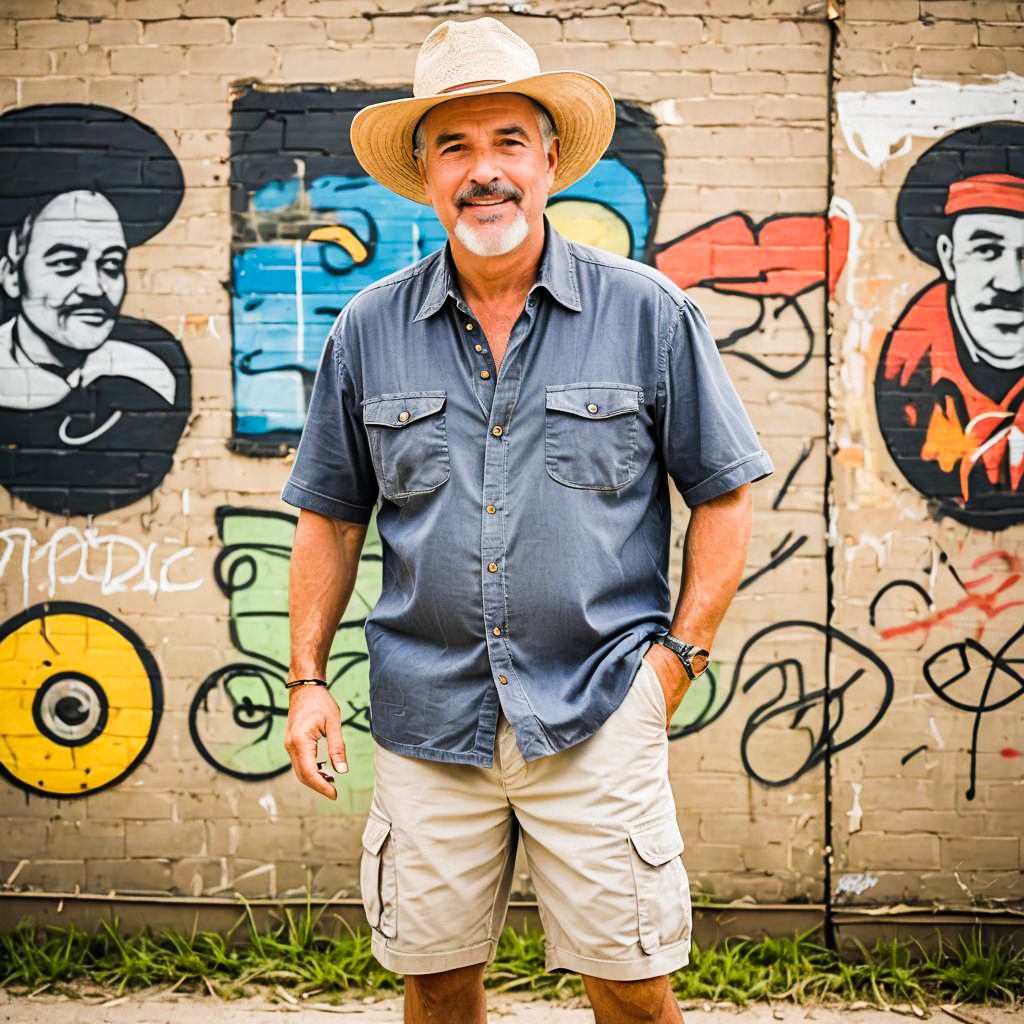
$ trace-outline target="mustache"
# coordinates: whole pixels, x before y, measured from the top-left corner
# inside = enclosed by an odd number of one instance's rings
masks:
[[[455,205],[461,209],[469,202],[476,200],[491,199],[510,199],[518,203],[522,198],[522,192],[509,183],[496,182],[489,185],[483,185],[475,183],[458,192],[454,198]]]
[[[1024,289],[1012,291],[996,290],[989,301],[977,303],[975,309],[982,312],[993,310],[998,310],[1018,313],[1024,311]]]
[[[115,319],[118,314],[118,308],[105,296],[98,296],[80,302],[63,304],[59,310],[59,318],[64,319],[79,312],[99,312],[107,319]]]

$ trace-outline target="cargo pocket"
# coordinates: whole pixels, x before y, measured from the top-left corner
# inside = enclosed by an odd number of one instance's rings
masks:
[[[369,441],[371,455],[382,496],[393,500],[433,491],[447,481],[450,475],[450,464],[444,410],[447,395],[443,390],[386,395],[365,400],[363,404],[363,421]]]
[[[575,383],[546,387],[545,408],[545,464],[548,475],[561,484],[576,488],[598,490],[616,490],[631,482],[637,474],[638,421],[642,389],[633,385],[609,383]]]
[[[397,871],[390,823],[370,812],[362,837],[363,849],[360,870],[361,893],[366,916],[371,928],[389,938],[394,938],[397,933]]]
[[[650,954],[689,939],[691,928],[691,906],[688,880],[681,858],[684,845],[674,814],[634,825],[629,831],[631,858],[636,891],[640,944],[645,953]]]

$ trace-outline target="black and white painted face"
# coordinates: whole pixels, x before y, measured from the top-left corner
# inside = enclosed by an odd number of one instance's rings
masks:
[[[980,358],[1000,369],[1024,368],[1024,217],[985,211],[960,213],[954,220],[950,234],[939,236],[938,253],[944,275],[951,282],[962,325],[970,337]]]
[[[42,337],[72,349],[89,352],[104,344],[112,332],[125,292],[125,263],[127,248],[118,213],[106,197],[91,191],[74,191],[57,196],[44,207],[33,223],[19,273],[21,314]]]

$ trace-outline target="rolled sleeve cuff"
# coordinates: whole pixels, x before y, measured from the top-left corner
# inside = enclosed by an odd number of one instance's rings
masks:
[[[770,457],[763,449],[746,456],[719,470],[706,479],[682,492],[683,499],[687,506],[691,507],[704,503],[741,486],[761,479],[771,474],[775,470]]]
[[[361,524],[368,523],[372,515],[373,509],[348,503],[336,498],[321,494],[289,479],[283,488],[281,498],[288,504],[333,518]]]

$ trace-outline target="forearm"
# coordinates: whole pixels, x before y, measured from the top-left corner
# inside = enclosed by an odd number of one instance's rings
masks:
[[[750,484],[693,508],[685,537],[682,584],[670,631],[676,637],[710,650],[716,634],[742,578],[752,525],[752,505]]]
[[[289,620],[291,643],[290,678],[325,678],[328,654],[339,622],[351,596],[357,573],[360,555],[367,528],[365,524],[356,524],[330,518],[302,509],[297,525],[290,564],[289,585]]]

